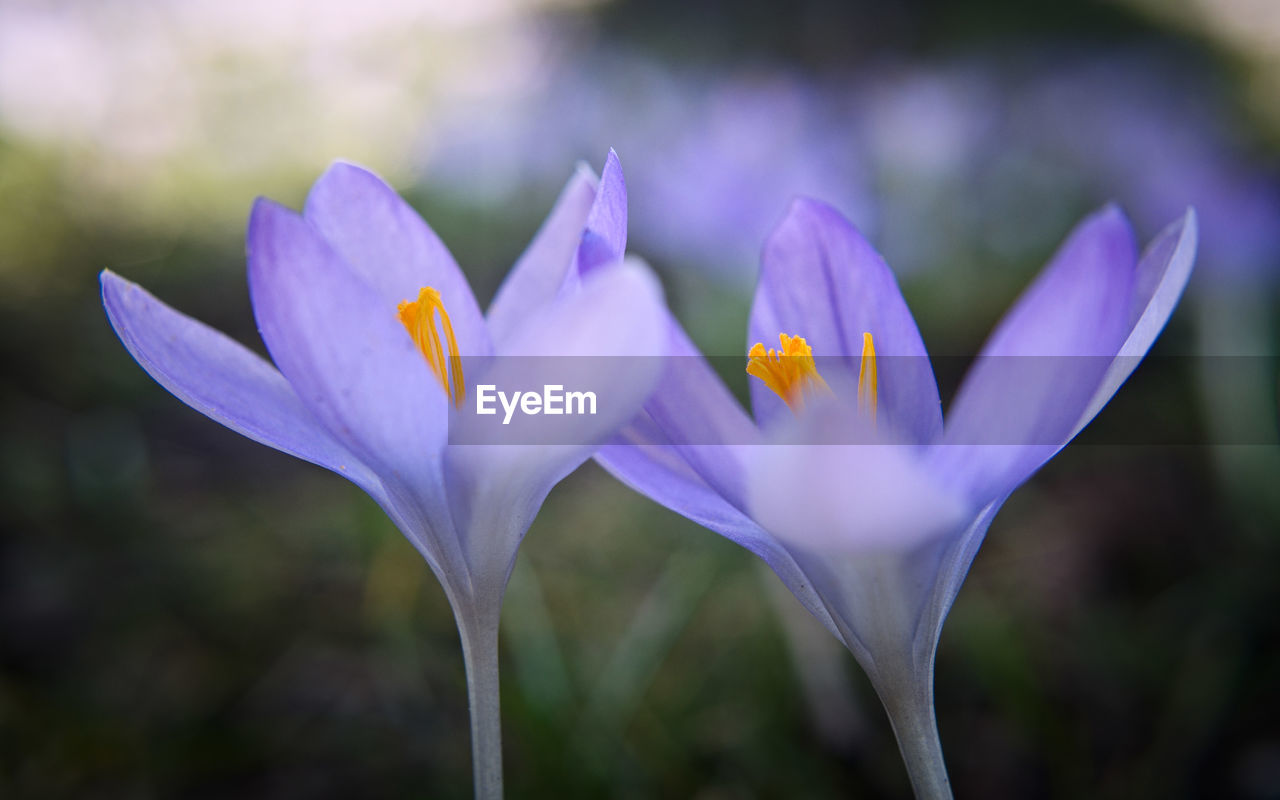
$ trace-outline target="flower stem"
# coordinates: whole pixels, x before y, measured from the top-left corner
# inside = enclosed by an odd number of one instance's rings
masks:
[[[503,774],[499,685],[498,634],[498,615],[461,613],[457,615],[467,681],[470,716],[474,793],[476,800],[500,800],[503,795]]]
[[[900,691],[882,692],[881,696],[892,725],[917,800],[951,800],[952,792],[946,770],[934,713],[932,680],[926,686],[912,687],[909,682]]]

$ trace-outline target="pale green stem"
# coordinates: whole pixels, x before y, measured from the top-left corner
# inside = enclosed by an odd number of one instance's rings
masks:
[[[922,686],[913,686],[909,680],[880,693],[893,728],[917,800],[951,800],[952,793],[946,770],[934,713],[932,677]]]
[[[503,795],[503,765],[502,761],[498,645],[499,614],[476,613],[471,610],[456,614],[463,651],[470,713],[474,795],[477,800],[500,800]]]

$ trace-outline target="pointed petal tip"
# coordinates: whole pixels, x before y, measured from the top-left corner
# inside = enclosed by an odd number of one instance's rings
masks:
[[[1091,248],[1100,248],[1101,257],[1110,263],[1131,268],[1136,265],[1139,252],[1139,242],[1129,218],[1118,203],[1111,201],[1086,216],[1075,225],[1063,240],[1050,263],[1064,257],[1064,253],[1074,252],[1077,259],[1085,253],[1094,252]]]
[[[121,302],[124,293],[137,285],[123,278],[109,269],[104,269],[100,272],[99,277],[102,300],[109,319],[115,328],[116,322],[116,306]]]
[[[604,165],[602,169],[600,179],[601,187],[609,187],[616,183],[617,189],[625,193],[626,189],[625,179],[620,160],[614,149],[610,148]]]
[[[327,176],[341,176],[346,175],[369,176],[385,183],[375,170],[352,160],[342,158],[338,158],[333,160],[317,180],[322,180]]]
[[[770,250],[794,236],[800,236],[806,239],[827,234],[848,237],[871,250],[875,250],[857,226],[837,208],[823,201],[809,196],[797,195],[792,198],[784,214],[766,238],[762,251],[766,257]]]
[[[346,158],[338,157],[332,161],[326,171],[342,168],[353,168],[365,172],[372,172],[372,170],[357,162]]]
[[[839,215],[838,211],[828,203],[806,195],[797,195],[792,197],[785,216],[789,217],[795,215],[819,215],[834,214]]]
[[[342,159],[337,159],[331,163],[312,185],[304,204],[303,215],[309,217],[315,213],[315,207],[323,196],[331,193],[340,197],[351,193],[353,189],[364,187],[373,187],[380,191],[395,192],[387,181],[371,169],[355,162]]]
[[[827,203],[814,197],[807,195],[794,195],[791,199],[789,206],[792,209],[831,209],[832,207]]]
[[[1193,236],[1198,235],[1198,214],[1194,205],[1190,205],[1186,208],[1182,220],[1185,227]]]
[[[1132,229],[1132,225],[1127,215],[1117,201],[1111,200],[1085,218],[1080,224],[1081,228],[1097,224],[1125,234],[1131,238],[1135,236]]]
[[[1095,216],[1116,215],[1124,217],[1124,212],[1119,202],[1113,199],[1106,202],[1094,213]]]
[[[628,203],[626,183],[617,157],[612,151],[604,166],[591,208],[588,214],[578,250],[577,268],[580,274],[586,274],[604,264],[620,261],[625,254],[627,237]]]
[[[291,217],[296,217],[297,213],[285,206],[267,197],[259,196],[254,200],[250,213],[246,233],[246,252],[252,254],[256,243],[261,241],[264,236],[269,236]]]
[[[348,161],[337,159],[330,164],[313,183],[311,193],[315,192],[317,187],[336,180],[341,180],[368,171],[358,165]]]
[[[1184,224],[1183,231],[1183,236],[1186,240],[1193,254],[1198,250],[1198,213],[1194,206],[1188,206],[1183,219]]]
[[[599,177],[591,165],[585,160],[578,160],[575,165],[573,173],[570,177],[569,181],[570,185],[576,181],[584,180],[592,187],[593,192],[599,183]]]
[[[856,225],[836,207],[826,202],[810,196],[798,195],[793,197],[782,220],[777,226],[778,230],[791,224],[808,222],[812,224],[827,226],[839,226],[849,229],[862,236]]]
[[[110,323],[119,336],[121,332],[121,321],[127,294],[141,289],[138,285],[124,278],[108,269],[103,269],[100,273],[100,286],[103,305]]]
[[[263,196],[259,196],[254,199],[251,208],[249,222],[250,229],[252,229],[256,222],[268,220],[281,214],[290,214],[295,213],[282,204],[270,198]]]
[[[1182,215],[1169,222],[1147,245],[1148,252],[1162,239],[1176,235],[1178,240],[1178,249],[1188,248],[1194,253],[1198,245],[1198,215],[1195,207],[1189,205]]]

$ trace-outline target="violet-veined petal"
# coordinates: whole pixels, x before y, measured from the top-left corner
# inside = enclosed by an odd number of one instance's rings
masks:
[[[580,165],[561,192],[552,210],[531,242],[502,283],[488,311],[487,320],[491,336],[497,349],[501,349],[505,340],[531,311],[554,300],[560,292],[570,274],[586,221],[596,195],[597,179],[587,166]]]
[[[1135,244],[1129,224],[1117,207],[1107,207],[1078,225],[1048,265],[998,325],[965,378],[947,417],[946,432],[932,454],[933,464],[943,479],[964,489],[975,506],[985,505],[997,496],[1008,493],[1057,451],[1073,432],[1129,331],[1135,279]]]
[[[484,320],[469,285],[448,249],[416,211],[397,192],[370,171],[352,164],[337,161],[315,182],[305,204],[304,217],[341,257],[379,294],[383,305],[393,308],[402,300],[415,300],[421,287],[430,286],[439,291],[450,317],[462,355],[487,356],[492,350]]]
[[[447,433],[447,396],[397,317],[395,305],[358,276],[302,217],[268,200],[258,200],[252,212],[248,234],[250,291],[258,324],[271,355],[307,407],[337,438],[379,472],[406,475],[418,470],[432,471]]]
[[[761,274],[751,314],[748,346],[758,341],[776,348],[779,332],[806,338],[821,366],[838,357],[849,374],[858,375],[865,331],[871,333],[879,360],[878,414],[884,424],[919,444],[934,440],[942,429],[941,407],[935,379],[919,332],[889,267],[853,225],[832,208],[815,200],[798,198],[765,244]],[[789,415],[785,406],[761,381],[751,381],[752,400],[757,419],[766,426]]]
[[[104,306],[113,327],[132,356],[161,385],[193,409],[254,440],[336,472],[377,497],[381,490],[377,477],[346,448],[337,442],[303,405],[284,376],[264,359],[220,332],[169,307],[137,285],[105,270],[101,276]]]

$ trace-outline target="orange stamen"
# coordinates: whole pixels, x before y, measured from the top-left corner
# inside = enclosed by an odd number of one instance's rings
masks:
[[[416,301],[401,301],[397,307],[398,317],[444,390],[456,406],[462,406],[466,392],[460,353],[450,320],[438,290],[428,286],[422,288]],[[444,338],[443,344],[436,323],[437,316]],[[448,357],[446,363],[445,348],[446,344]]]

